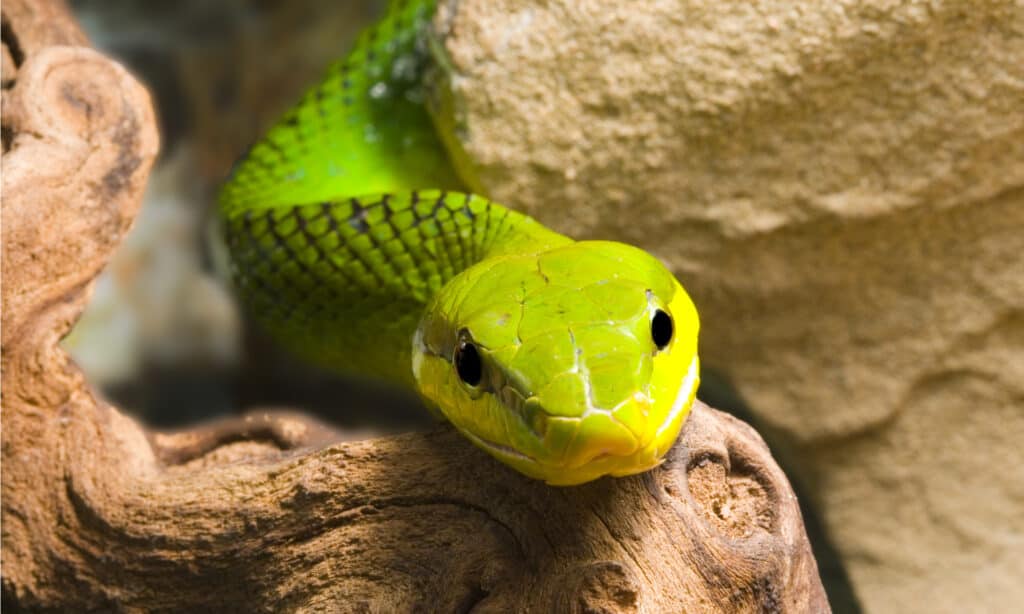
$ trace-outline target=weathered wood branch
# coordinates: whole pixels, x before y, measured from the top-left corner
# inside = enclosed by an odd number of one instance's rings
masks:
[[[344,442],[331,429],[300,415],[255,415],[175,434],[152,433],[97,398],[57,344],[83,309],[91,284],[132,220],[158,146],[149,95],[126,71],[83,45],[84,38],[58,4],[5,2],[3,122],[3,431],[2,435],[3,587],[5,603],[31,609],[161,611],[165,610],[272,611],[303,609],[342,611],[824,611],[828,609],[793,493],[759,436],[745,424],[698,403],[668,461],[656,471],[626,479],[606,479],[578,488],[551,488],[525,478],[491,460],[449,429],[368,441]]]

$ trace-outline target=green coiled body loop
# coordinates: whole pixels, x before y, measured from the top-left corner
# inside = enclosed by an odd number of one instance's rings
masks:
[[[626,475],[654,467],[674,441],[693,400],[698,381],[697,314],[686,292],[664,266],[640,249],[613,242],[574,241],[481,196],[466,193],[447,156],[424,104],[424,74],[433,64],[426,38],[433,2],[395,3],[385,17],[361,36],[352,52],[335,66],[240,161],[220,195],[220,220],[230,256],[232,277],[245,307],[281,342],[301,357],[339,370],[365,373],[416,388],[427,402],[477,445],[519,471],[555,484],[578,484],[604,475]],[[670,340],[662,346],[652,338],[652,320],[660,311],[668,315]]]

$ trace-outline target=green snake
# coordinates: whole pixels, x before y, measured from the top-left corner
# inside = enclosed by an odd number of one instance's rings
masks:
[[[229,253],[231,274],[237,293],[252,316],[289,350],[310,361],[344,372],[368,374],[415,388],[429,407],[480,448],[522,473],[555,485],[579,484],[605,475],[624,476],[656,467],[673,444],[692,405],[699,380],[696,309],[682,286],[658,259],[635,247],[610,241],[576,241],[548,229],[535,220],[465,190],[425,103],[428,70],[445,70],[430,36],[434,2],[394,2],[379,22],[361,34],[349,55],[340,61],[239,160],[219,196],[219,221]]]

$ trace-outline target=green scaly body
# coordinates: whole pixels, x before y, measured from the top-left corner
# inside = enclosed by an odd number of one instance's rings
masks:
[[[232,276],[245,305],[274,336],[300,356],[338,370],[370,374],[411,386],[473,442],[515,469],[553,484],[577,484],[605,474],[624,475],[655,467],[675,438],[693,400],[697,382],[697,314],[683,288],[661,264],[641,250],[612,242],[576,242],[480,196],[463,193],[423,103],[424,73],[432,64],[425,38],[434,3],[396,3],[378,25],[362,35],[350,55],[338,64],[240,161],[221,194],[221,220],[231,259]],[[656,344],[665,329],[658,312],[669,315],[669,343]]]

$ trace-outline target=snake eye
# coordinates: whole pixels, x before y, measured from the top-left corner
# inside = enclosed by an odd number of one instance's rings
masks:
[[[671,316],[665,310],[657,309],[651,321],[651,331],[652,339],[658,350],[664,350],[672,340],[673,332],[673,324]]]
[[[461,380],[470,386],[475,386],[480,383],[482,376],[482,363],[480,355],[475,345],[470,342],[462,341],[456,349],[454,360],[457,372]]]

